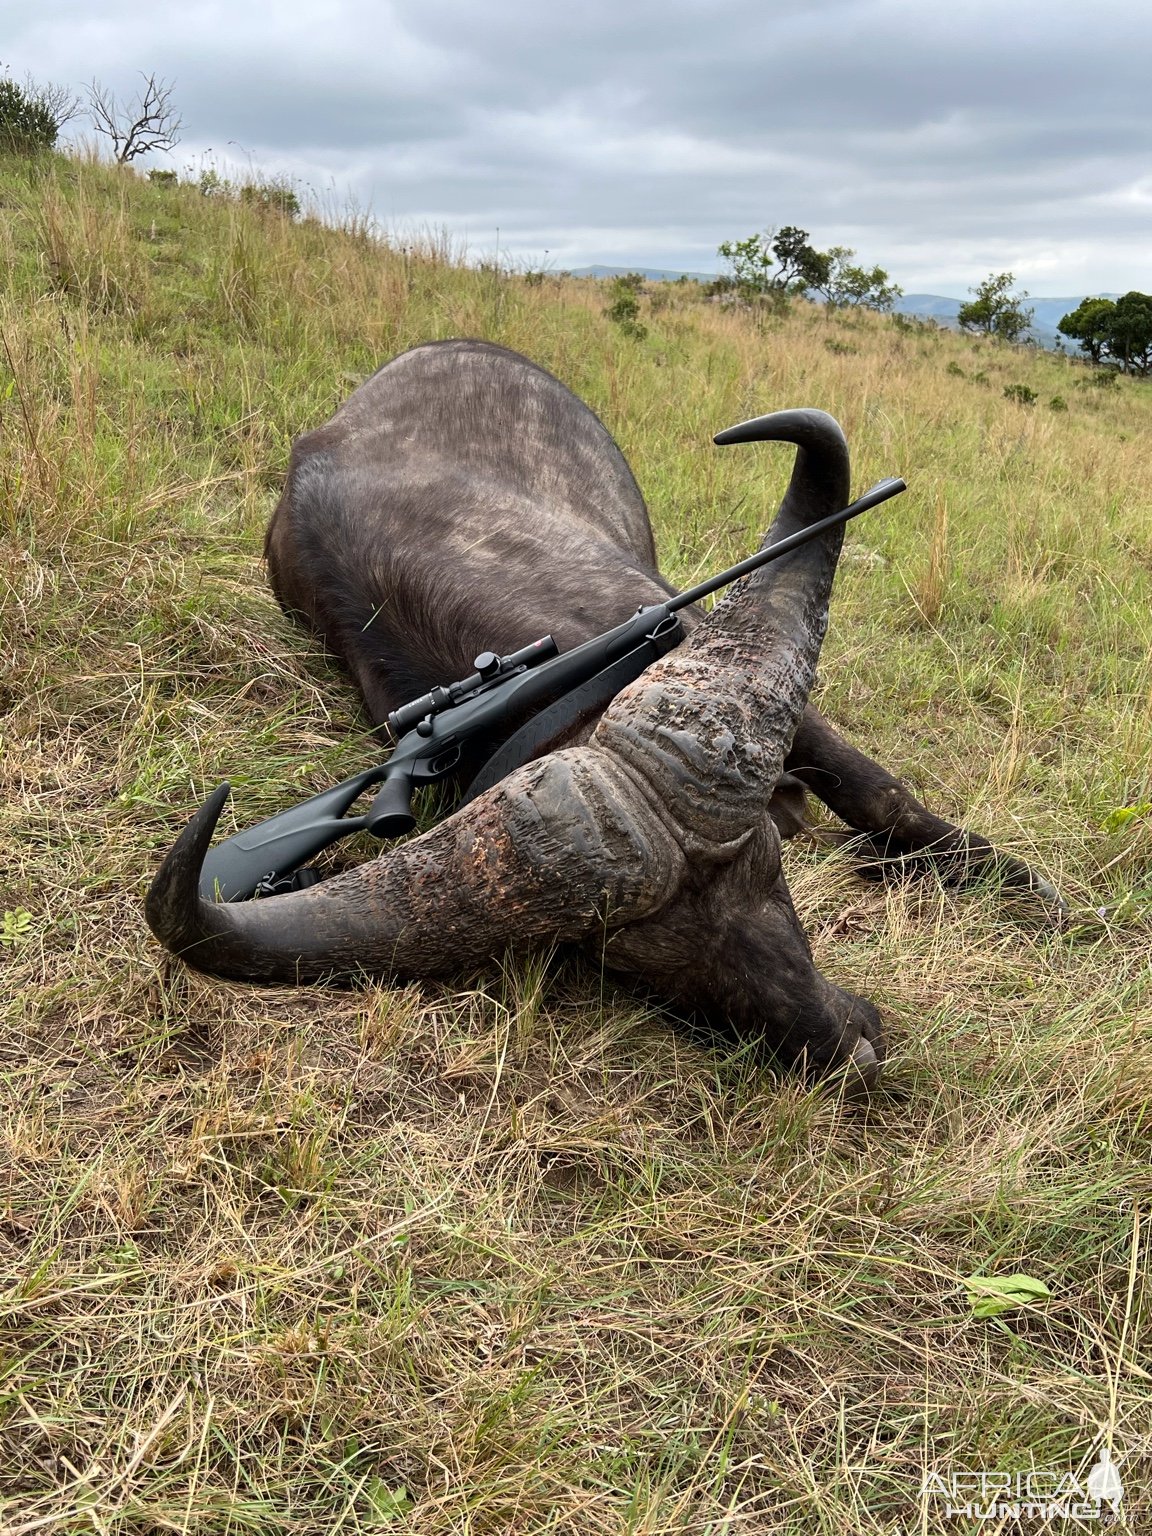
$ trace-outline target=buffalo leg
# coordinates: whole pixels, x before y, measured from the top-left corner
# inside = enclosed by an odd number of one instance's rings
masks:
[[[1018,858],[1000,852],[982,835],[963,830],[929,811],[895,777],[844,740],[811,705],[804,712],[785,765],[787,771],[828,806],[854,833],[833,835],[833,842],[850,842],[866,873],[916,873],[931,869],[947,884],[964,886],[992,875],[1008,889],[1034,896],[1060,921],[1066,916],[1067,907],[1053,886]]]

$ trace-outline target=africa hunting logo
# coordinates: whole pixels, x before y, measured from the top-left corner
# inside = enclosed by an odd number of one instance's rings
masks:
[[[1044,1470],[1021,1472],[993,1472],[966,1468],[946,1475],[927,1473],[921,1491],[943,1515],[984,1520],[1072,1520],[1110,1524],[1118,1518],[1123,1498],[1123,1484],[1110,1447],[1103,1445],[1096,1463],[1084,1477]]]

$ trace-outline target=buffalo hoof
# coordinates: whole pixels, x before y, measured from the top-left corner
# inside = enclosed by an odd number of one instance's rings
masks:
[[[852,1009],[837,1061],[832,1065],[827,1074],[847,1097],[863,1099],[871,1096],[880,1085],[885,1054],[884,1035],[879,1013],[865,998],[853,997]]]

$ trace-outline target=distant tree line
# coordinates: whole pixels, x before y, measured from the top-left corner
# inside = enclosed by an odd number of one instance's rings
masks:
[[[1081,349],[1093,363],[1145,377],[1152,375],[1152,296],[1133,290],[1116,300],[1098,297],[1087,297],[1058,323],[1057,332],[1079,342]],[[1023,305],[1029,294],[1015,291],[1013,273],[992,274],[971,291],[973,300],[961,306],[957,316],[959,327],[1010,342],[1026,341],[1035,311]]]
[[[142,75],[143,85],[134,100],[122,102],[94,80],[88,88],[87,106],[67,87],[28,81],[22,85],[0,73],[0,153],[37,154],[53,149],[65,124],[78,117],[87,116],[96,132],[109,141],[116,160],[124,165],[153,150],[169,151],[178,141],[182,123],[172,101],[172,86],[154,74]],[[806,230],[790,225],[722,243],[717,250],[730,269],[707,287],[706,292],[783,305],[792,295],[814,295],[833,307],[863,307],[885,313],[903,293],[882,267],[858,264],[855,250],[841,245],[818,251]],[[1119,299],[1087,298],[1059,322],[1058,332],[1076,341],[1092,362],[1143,376],[1152,375],[1152,296],[1133,290]],[[1035,311],[1024,307],[1027,292],[1015,293],[1013,273],[992,274],[971,291],[974,297],[957,311],[958,326],[1011,343],[1027,339]],[[615,281],[607,314],[628,334],[640,340],[646,333],[638,314],[643,278],[629,273]],[[280,179],[238,189],[242,199],[296,218],[300,211],[299,199],[286,181]],[[200,177],[204,194],[236,191],[213,172]],[[175,181],[175,172],[152,171],[154,181]]]
[[[859,265],[854,249],[836,245],[823,252],[812,246],[808,231],[789,225],[739,240],[723,242],[717,252],[727,262],[730,271],[708,286],[715,295],[729,293],[741,299],[784,302],[792,295],[814,294],[835,307],[853,306],[888,311],[902,292],[882,267]]]

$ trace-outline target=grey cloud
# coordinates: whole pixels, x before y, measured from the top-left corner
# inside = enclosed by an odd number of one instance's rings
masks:
[[[96,13],[86,0],[45,0],[8,21],[3,58],[17,70],[78,83],[95,73],[118,89],[131,88],[133,69],[154,69],[175,78],[192,157],[208,148],[348,192],[390,222],[446,227],[482,250],[494,241],[529,258],[549,248],[564,265],[599,260],[714,269],[718,241],[782,222],[802,223],[820,244],[850,243],[909,287],[962,290],[990,270],[1010,266],[1035,289],[1150,288],[1148,178],[1152,115],[1146,78],[1152,17],[1142,0],[1110,0],[1079,12],[1033,0],[973,0],[946,10],[900,0],[820,0],[800,6],[737,0],[587,0],[582,6],[546,7],[524,0],[393,0],[335,0],[323,10],[296,0],[231,6],[205,0],[165,13],[133,0],[107,0]]]

